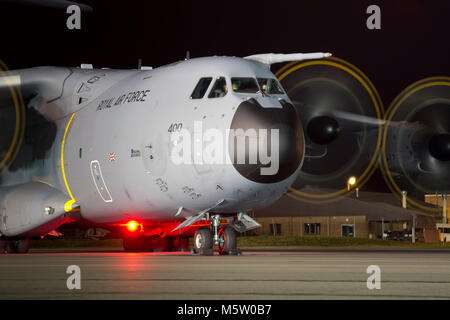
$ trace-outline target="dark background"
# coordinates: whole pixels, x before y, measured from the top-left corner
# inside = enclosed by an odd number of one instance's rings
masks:
[[[139,1],[83,0],[94,9],[91,13],[82,13],[81,30],[67,30],[65,21],[69,15],[63,10],[5,2],[0,5],[0,23],[1,31],[0,58],[12,69],[32,67],[40,65],[77,66],[81,63],[92,63],[94,67],[135,68],[139,57],[143,59],[143,64],[155,67],[183,59],[188,49],[193,57],[216,55],[242,56],[269,52],[282,53],[323,51],[329,52],[354,64],[367,74],[379,91],[386,108],[396,95],[409,84],[424,77],[450,74],[450,44],[449,40],[450,22],[450,1],[400,0],[378,1],[351,0],[341,1],[332,0],[284,1]],[[366,25],[366,9],[372,3],[381,7],[381,30],[367,30]],[[277,70],[281,65],[273,65],[273,71]]]
[[[93,12],[82,12],[81,30],[69,30],[65,27],[68,16],[65,10],[32,5],[19,4],[11,0],[0,0],[0,25],[1,29],[0,58],[12,69],[31,67],[42,65],[67,66],[78,66],[82,63],[92,63],[94,67],[125,68],[136,68],[140,57],[145,65],[156,67],[185,58],[187,49],[192,57],[216,55],[243,56],[259,53],[329,52],[352,63],[361,69],[373,82],[380,94],[386,109],[394,98],[409,84],[429,76],[450,76],[450,1],[401,0],[377,1],[354,0],[338,1],[334,0],[276,1],[144,1],[80,0],[93,8]],[[369,30],[366,26],[367,15],[366,10],[371,3],[381,7],[381,30]],[[371,181],[372,189],[380,191],[387,191],[381,176],[378,171]],[[274,72],[283,65],[272,65]]]

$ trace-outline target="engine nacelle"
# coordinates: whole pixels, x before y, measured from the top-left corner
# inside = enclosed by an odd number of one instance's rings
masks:
[[[391,105],[386,116],[387,122],[385,127],[382,162],[383,171],[389,186],[394,193],[399,194],[403,191],[407,191],[409,195],[414,195],[418,199],[423,200],[424,194],[441,194],[450,192],[450,102],[450,78],[442,77],[434,77],[418,81],[401,92]]]
[[[66,214],[67,206],[67,202],[71,200],[60,191],[48,185],[38,182],[32,182],[18,187],[18,186],[2,188],[0,196],[0,231],[3,236],[36,236],[46,234],[60,226],[67,218]]]

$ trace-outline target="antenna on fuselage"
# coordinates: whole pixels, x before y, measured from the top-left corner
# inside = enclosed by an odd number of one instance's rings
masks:
[[[142,60],[140,57],[138,60],[138,70],[151,70],[154,68],[150,66],[143,66],[142,64]]]
[[[190,58],[190,51],[186,51],[186,56],[185,60],[189,60]]]

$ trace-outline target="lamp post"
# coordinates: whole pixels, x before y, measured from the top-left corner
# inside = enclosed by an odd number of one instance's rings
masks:
[[[356,181],[356,177],[353,176],[349,178],[347,182],[347,188],[349,192],[351,188],[354,184],[355,186]]]
[[[402,191],[402,206],[405,210],[407,207],[407,191]]]
[[[447,224],[447,194],[442,194],[442,202],[443,206],[442,204],[443,210],[443,223],[446,224]]]

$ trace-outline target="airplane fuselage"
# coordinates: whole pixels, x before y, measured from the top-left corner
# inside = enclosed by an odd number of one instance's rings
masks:
[[[36,77],[39,73],[52,72],[56,76],[48,80],[48,88],[44,86],[40,95],[31,98],[28,104],[49,122],[57,124],[51,146],[40,159],[35,159],[4,173],[1,180],[4,199],[11,187],[32,182],[39,182],[61,191],[72,204],[80,206],[82,218],[99,223],[115,223],[132,219],[143,221],[175,221],[207,208],[216,213],[246,212],[255,208],[269,205],[279,199],[297,177],[303,157],[304,147],[302,130],[295,129],[293,150],[297,153],[293,160],[281,161],[279,172],[262,180],[242,173],[232,163],[199,163],[195,161],[195,148],[191,163],[176,164],[173,160],[174,148],[179,148],[172,134],[176,131],[187,130],[195,140],[195,129],[200,126],[203,132],[213,129],[224,134],[223,159],[229,160],[227,132],[244,117],[258,120],[258,114],[264,115],[260,122],[269,129],[277,126],[278,112],[285,112],[285,118],[296,114],[286,93],[274,95],[233,92],[231,78],[264,78],[275,79],[274,75],[260,63],[232,57],[209,57],[189,60],[151,70],[71,69],[45,67],[19,71],[25,82],[29,73]],[[203,97],[195,100],[191,96],[199,80],[205,76],[213,79]],[[209,98],[215,80],[223,77],[229,91],[224,96]],[[21,151],[16,160],[30,155]],[[58,89],[50,84],[54,83],[62,83]],[[254,111],[255,117],[247,115]]]

